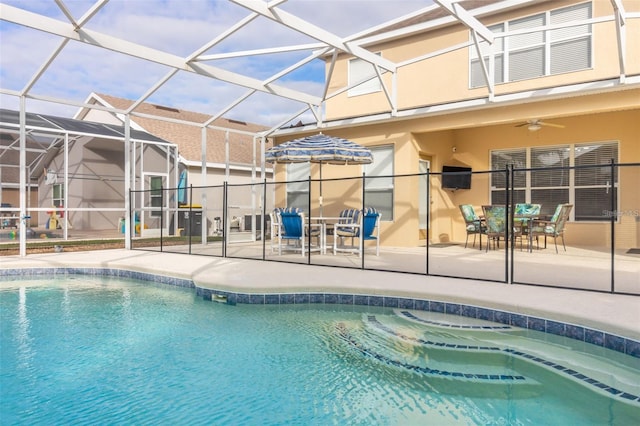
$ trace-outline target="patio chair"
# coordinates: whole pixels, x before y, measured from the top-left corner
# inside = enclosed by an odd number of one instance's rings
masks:
[[[488,251],[492,241],[494,242],[494,246],[499,248],[499,243],[500,239],[507,241],[511,236],[511,234],[507,233],[507,207],[503,205],[486,205],[482,207],[487,228],[485,233],[488,237],[486,251]],[[512,231],[515,239],[520,239],[520,245],[522,250],[522,233],[520,228],[513,227]]]
[[[529,233],[532,221],[539,218],[541,208],[541,204],[523,203],[516,203],[514,211],[514,227],[520,228],[523,236],[527,236],[529,247],[531,249],[531,237]]]
[[[275,207],[273,211],[269,213],[270,219],[270,239],[271,251],[273,254],[277,250],[280,243],[280,239],[283,232],[280,216],[280,213],[285,212],[290,212],[297,213],[302,212],[302,209],[294,207]],[[315,227],[312,230],[312,236],[319,237],[321,231]]]
[[[458,205],[465,222],[466,231],[465,248],[467,247],[469,235],[474,235],[473,246],[475,248],[476,236],[479,235],[480,237],[480,251],[482,248],[482,235],[486,230],[486,224],[484,218],[479,217],[476,213],[472,205],[468,204]]]
[[[541,210],[541,204],[521,203],[516,204],[514,214],[515,212],[514,225],[516,226],[520,225],[522,227],[526,226],[529,220],[528,217],[534,217],[539,215]]]
[[[280,216],[280,212],[285,208],[274,208],[274,210],[269,213],[270,219],[270,240],[271,252],[274,253],[278,247],[280,243],[281,229]]]
[[[379,222],[382,215],[373,208],[365,208],[363,215],[359,209],[345,209],[340,214],[340,218],[334,229],[334,255],[338,252],[349,252],[358,253],[361,258],[362,256],[365,241],[375,241],[376,247],[376,256],[379,256]],[[345,238],[351,238],[351,245],[345,245]],[[355,243],[355,239],[359,240],[358,246]]]
[[[278,254],[282,254],[282,249],[289,250],[300,251],[303,257],[308,253],[307,248],[311,251],[318,251],[321,249],[320,244],[310,247],[307,240],[309,233],[307,229],[317,229],[316,235],[320,236],[320,224],[309,224],[305,222],[304,213],[295,209],[288,209],[278,213],[280,225],[280,235],[278,241]]]
[[[553,237],[556,251],[558,254],[557,238],[561,236],[564,250],[566,252],[566,247],[564,239],[564,230],[573,206],[572,204],[559,204],[556,209],[552,217],[548,220],[534,220],[531,229],[531,237],[536,239],[536,244],[539,250],[538,237],[543,236],[544,238],[544,248],[547,248],[547,237]]]

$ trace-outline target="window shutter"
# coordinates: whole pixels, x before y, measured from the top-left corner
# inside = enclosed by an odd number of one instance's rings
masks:
[[[374,78],[356,86],[348,90],[348,95],[352,96],[376,92],[381,90],[381,85],[376,73],[374,66],[370,63],[357,58],[349,60],[349,67],[348,84],[351,85],[370,77],[374,77]]]
[[[373,163],[364,165],[363,170],[365,174],[365,201],[367,206],[376,208],[382,215],[384,220],[393,220],[393,205],[394,183],[393,177],[394,169],[393,165],[394,161],[393,150],[393,146],[378,147],[371,148],[373,156]]]
[[[506,188],[506,173],[500,173],[497,171],[504,171],[508,165],[513,165],[514,168],[526,168],[526,149],[519,149],[517,150],[491,151],[491,169],[497,172],[491,174],[491,188]],[[516,188],[526,188],[526,172],[516,172],[514,177],[515,181],[514,184]]]
[[[531,148],[531,186],[531,203],[541,204],[541,214],[546,215],[552,215],[557,205],[563,203],[569,202],[569,185],[570,173],[568,168],[570,165],[570,156],[571,152],[570,148],[567,144],[566,146],[548,147],[535,147]],[[535,170],[538,168],[547,168],[552,166],[554,169]],[[566,167],[566,169],[558,169],[558,168]]]
[[[586,3],[574,6],[551,11],[550,16],[550,24],[555,25],[567,23],[573,21],[586,20],[591,18],[591,3]],[[550,40],[553,42],[592,34],[591,33],[591,24],[586,24],[584,25],[567,27],[559,29],[552,30]]]
[[[287,166],[287,183],[286,187],[287,195],[287,206],[301,208],[306,211],[308,210],[308,199],[309,189],[308,180],[310,173],[310,163],[289,163]],[[289,182],[291,181],[302,181],[300,182]]]
[[[550,31],[550,38],[551,42],[550,51],[550,72],[553,74],[561,73],[590,68],[592,61],[591,36],[591,24],[573,26]],[[552,25],[556,25],[574,21],[585,20],[591,18],[591,3],[583,4],[556,10],[551,12],[550,21]]]
[[[589,37],[583,39],[571,40],[566,42],[553,44],[550,49],[550,73],[555,74],[568,72],[590,68],[592,62],[591,57],[591,45]]]

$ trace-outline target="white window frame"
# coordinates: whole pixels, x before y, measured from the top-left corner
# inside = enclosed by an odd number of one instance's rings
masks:
[[[347,92],[347,96],[358,96],[382,91],[382,85],[375,70],[375,65],[358,58],[353,58],[348,60],[348,85],[350,88]],[[369,77],[373,77],[373,78],[355,86],[351,87],[353,85]],[[382,56],[379,51],[377,55]]]
[[[520,33],[509,36],[497,35],[492,46],[483,41],[480,42],[482,57],[486,61],[488,73],[496,84],[505,83],[585,70],[593,68],[593,31],[592,24],[586,22],[585,24],[568,26],[560,29],[544,29],[537,31]],[[551,52],[553,48],[566,43],[576,42],[582,39],[588,39],[588,65],[565,69],[552,73],[553,66]],[[569,13],[573,10],[580,10],[584,8],[583,12],[588,12],[587,20],[593,17],[593,7],[590,1],[536,14],[489,26],[490,30],[497,34],[511,32],[513,24],[524,22],[528,19],[532,20],[542,18],[544,28],[555,24],[553,18],[563,13]],[[514,54],[521,53],[536,48],[544,48],[542,59],[544,67],[542,75],[533,75],[517,79],[510,75],[510,63],[513,59]],[[477,65],[479,59],[475,45],[471,45],[469,49],[469,89],[486,87],[486,82],[483,75],[477,75],[480,69]],[[539,41],[514,47],[510,46],[517,38],[521,40],[528,37],[534,39],[536,33],[542,33],[542,37]],[[495,59],[502,55],[502,75],[496,74]],[[469,40],[473,42],[472,33]],[[557,37],[563,32],[563,36]]]
[[[64,206],[65,196],[65,185],[62,183],[54,183],[52,186],[52,206],[58,207],[62,207]],[[59,197],[56,197],[56,192],[57,192],[59,192]],[[59,189],[56,191],[56,187],[57,188]]]
[[[164,191],[164,185],[167,175],[161,174],[148,174],[149,182],[149,202],[148,206],[151,208],[166,207],[162,205],[163,196],[162,191]],[[150,217],[162,217],[162,211],[152,210],[148,212]],[[159,191],[159,194],[154,194],[154,189],[153,183],[156,179],[160,179],[160,189],[155,189],[155,191]],[[160,205],[154,205],[154,200],[160,199]]]

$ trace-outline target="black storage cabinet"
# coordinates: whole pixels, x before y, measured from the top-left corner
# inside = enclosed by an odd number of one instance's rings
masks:
[[[180,209],[178,212],[178,228],[183,229],[181,236],[201,236],[202,228],[202,211]]]

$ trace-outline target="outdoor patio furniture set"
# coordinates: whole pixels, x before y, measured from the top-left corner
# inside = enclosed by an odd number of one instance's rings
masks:
[[[520,203],[515,205],[512,231],[507,233],[507,220],[510,210],[506,205],[482,205],[483,215],[477,215],[473,206],[468,204],[458,206],[465,222],[466,230],[465,248],[467,247],[469,236],[473,235],[474,239],[472,246],[475,247],[476,236],[479,236],[479,246],[482,251],[482,235],[487,236],[486,252],[492,244],[494,248],[498,248],[500,240],[509,241],[512,234],[516,240],[520,240],[520,247],[523,248],[523,241],[526,240],[529,252],[533,251],[533,242],[535,238],[537,248],[539,249],[539,238],[544,237],[544,248],[547,248],[547,237],[554,238],[555,250],[558,254],[557,240],[560,236],[565,252],[564,232],[573,204],[558,204],[552,216],[546,217],[540,214],[541,208],[541,204]]]
[[[283,251],[298,251],[304,256],[311,252],[327,253],[329,236],[333,237],[332,249],[334,255],[340,252],[355,253],[362,257],[365,241],[375,241],[376,256],[379,255],[380,228],[379,223],[381,214],[372,208],[358,209],[343,209],[337,217],[321,216],[306,217],[303,211],[298,208],[276,208],[270,213],[271,221],[271,245],[272,253],[277,252],[280,256]]]

